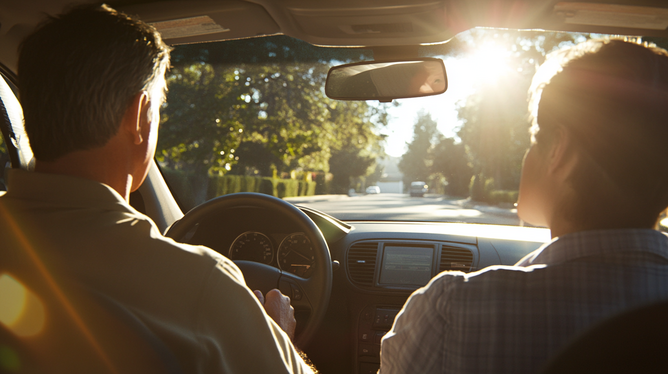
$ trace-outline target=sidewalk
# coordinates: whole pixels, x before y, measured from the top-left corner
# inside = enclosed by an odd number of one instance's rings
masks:
[[[485,203],[481,202],[472,201],[469,199],[461,199],[459,200],[451,200],[452,203],[461,206],[462,208],[479,210],[480,211],[488,214],[492,214],[507,217],[517,217],[517,209],[513,207],[514,208],[504,208],[496,206],[491,206]]]

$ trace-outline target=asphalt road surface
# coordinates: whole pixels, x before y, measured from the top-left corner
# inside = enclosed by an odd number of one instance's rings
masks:
[[[512,225],[520,225],[515,209],[506,209],[474,203],[466,200],[447,199],[440,195],[427,195],[423,197],[411,197],[407,194],[380,193],[376,194],[354,196],[340,195],[327,195],[284,199],[296,205],[304,205],[324,212],[344,221],[365,220],[420,221],[458,222]]]

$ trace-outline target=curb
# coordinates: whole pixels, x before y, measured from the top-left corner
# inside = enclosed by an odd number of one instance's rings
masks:
[[[344,194],[334,194],[330,195],[320,195],[310,196],[288,197],[282,199],[294,204],[304,203],[319,202],[335,200],[348,199],[352,197]]]

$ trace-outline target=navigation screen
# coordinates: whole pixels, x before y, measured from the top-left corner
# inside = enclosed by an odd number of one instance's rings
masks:
[[[384,252],[379,284],[392,285],[415,285],[422,286],[427,284],[431,278],[433,252],[433,248],[409,247],[386,246]]]

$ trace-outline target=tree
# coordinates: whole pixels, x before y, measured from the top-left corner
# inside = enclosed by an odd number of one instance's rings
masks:
[[[418,115],[414,128],[414,134],[411,143],[407,143],[408,148],[407,152],[403,155],[398,165],[403,174],[404,185],[409,186],[411,182],[416,180],[427,181],[431,173],[431,168],[433,160],[431,150],[440,135],[437,128],[437,123],[432,119],[431,114],[421,111]]]
[[[463,143],[456,143],[454,138],[441,137],[440,141],[436,144],[432,152],[433,156],[432,174],[440,174],[444,176],[447,183],[445,190],[447,194],[455,196],[468,196],[469,183],[473,174],[473,171],[470,165],[466,149]]]
[[[545,54],[568,43],[572,44],[579,39],[585,40],[585,36],[578,34],[559,33],[551,35],[533,31],[525,32],[515,31],[479,30],[472,31],[465,43],[472,49],[485,38],[493,38],[497,45],[503,45],[512,52],[507,63],[510,68],[506,74],[495,80],[483,82],[475,94],[460,103],[458,110],[458,116],[462,123],[458,133],[471,161],[473,169],[479,180],[493,179],[494,187],[498,189],[518,190],[522,160],[530,140],[528,130],[530,126],[530,118],[528,108],[528,90],[536,68],[545,60]]]
[[[503,189],[516,189],[519,185],[519,179],[523,154],[529,146],[529,121],[526,90],[530,82],[519,74],[511,77],[499,80],[498,84],[484,87],[474,96],[469,97],[464,104],[458,110],[459,117],[463,123],[458,134],[471,159],[475,173],[483,175],[487,178],[494,178],[496,188]],[[498,94],[502,89],[503,95]]]
[[[337,168],[338,180],[344,180],[373,172],[373,160],[382,153],[381,141],[383,137],[376,133],[376,128],[387,123],[387,115],[383,106],[371,106],[364,102],[339,102],[327,99],[324,93],[324,82],[334,55],[339,57],[341,51],[316,47],[288,37],[268,38],[230,42],[211,48],[207,45],[189,46],[177,49],[173,55],[173,67],[168,76],[169,89],[167,102],[163,108],[163,119],[157,158],[164,165],[173,169],[183,169],[205,178],[209,175],[222,175],[226,173],[272,176],[289,174],[294,171],[328,171],[340,158],[356,164],[354,168]],[[361,51],[345,51],[353,58],[360,58]],[[207,183],[198,183],[203,190]],[[339,155],[333,160],[329,159],[335,154]]]

